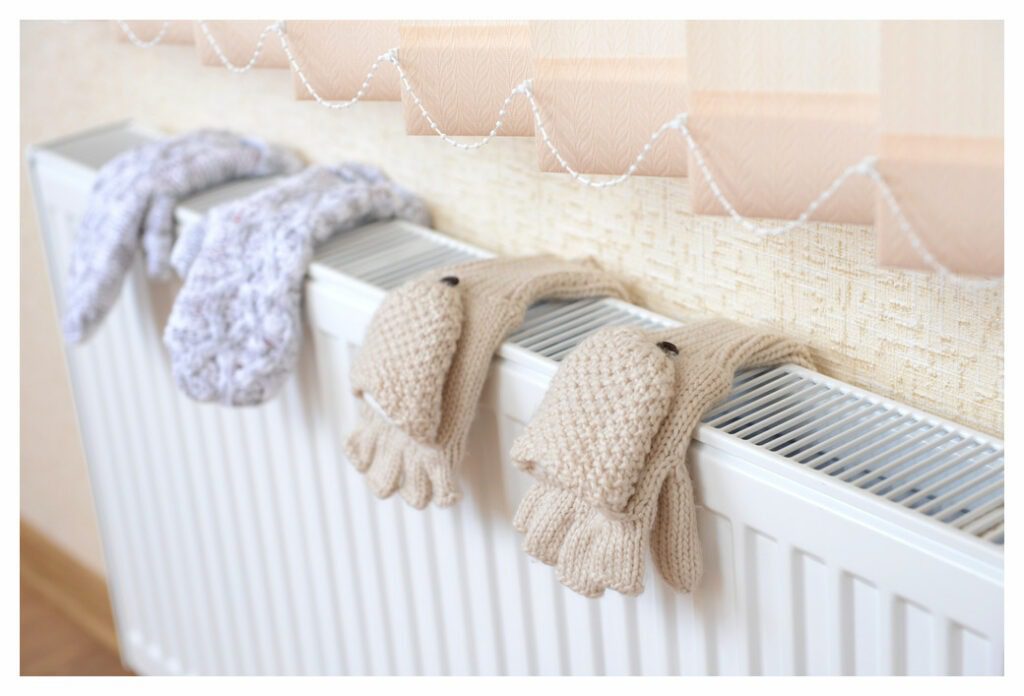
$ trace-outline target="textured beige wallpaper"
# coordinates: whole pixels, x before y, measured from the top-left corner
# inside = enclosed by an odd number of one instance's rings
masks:
[[[754,239],[726,219],[691,215],[686,179],[638,179],[611,191],[584,190],[564,175],[539,173],[535,143],[532,138],[506,138],[470,154],[454,150],[433,138],[406,136],[401,103],[369,102],[343,112],[328,111],[308,101],[295,101],[289,72],[267,69],[237,76],[219,68],[201,67],[192,46],[162,46],[145,51],[114,40],[108,26],[92,23],[29,23],[22,24],[22,144],[37,142],[116,120],[132,117],[173,132],[207,125],[227,127],[292,144],[319,162],[358,159],[376,163],[429,199],[439,230],[503,253],[553,252],[565,255],[590,255],[628,280],[641,304],[676,317],[724,316],[778,329],[809,343],[823,372],[995,435],[1003,432],[1003,290],[973,290],[945,284],[927,275],[875,268],[875,236],[870,228],[820,224],[779,239]],[[70,503],[54,498],[57,486],[86,489],[39,239],[27,190],[22,194],[22,511],[33,520],[45,519],[88,559],[99,564],[86,491]]]

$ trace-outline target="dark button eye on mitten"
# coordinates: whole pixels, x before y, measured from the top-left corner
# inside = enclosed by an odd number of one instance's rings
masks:
[[[516,465],[538,479],[517,510],[513,525],[523,534],[526,553],[556,568],[560,582],[584,596],[599,596],[609,588],[631,596],[642,592],[647,548],[666,582],[680,591],[692,591],[703,572],[692,487],[685,460],[692,434],[705,411],[728,394],[737,369],[788,363],[811,366],[806,348],[786,338],[756,331],[727,321],[716,320],[652,333],[630,328],[605,328],[581,343],[562,364],[536,414],[513,445],[511,455]]]
[[[102,167],[93,186],[87,208],[74,239],[62,331],[69,342],[79,342],[85,339],[112,307],[140,243],[145,251],[148,274],[154,277],[164,277],[168,274],[176,205],[182,198],[235,179],[291,173],[301,168],[301,160],[292,152],[227,132],[203,130],[146,144],[117,156]]]
[[[180,388],[193,399],[239,406],[259,404],[276,394],[298,359],[303,330],[300,311],[303,283],[316,244],[334,234],[375,221],[398,217],[429,226],[430,215],[421,199],[388,179],[381,171],[365,165],[350,164],[331,167],[317,165],[245,198],[217,207],[183,233],[173,253],[174,266],[186,279],[175,301],[163,336],[170,353],[172,372]]]

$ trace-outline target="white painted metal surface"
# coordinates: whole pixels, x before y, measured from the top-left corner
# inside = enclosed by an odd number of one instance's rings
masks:
[[[419,511],[373,497],[342,454],[341,444],[353,422],[347,368],[382,292],[424,269],[484,253],[409,225],[367,227],[331,241],[320,251],[307,285],[308,336],[299,373],[276,400],[260,408],[236,410],[190,402],[174,388],[160,336],[177,285],[151,285],[137,266],[112,314],[89,343],[67,349],[81,430],[92,476],[124,661],[141,673],[508,674],[910,674],[1001,673],[1003,666],[1002,443],[792,366],[741,375],[731,399],[708,414],[689,456],[700,500],[707,575],[694,595],[676,595],[651,571],[644,595],[587,600],[561,588],[550,569],[525,557],[509,520],[530,481],[507,463],[508,446],[535,410],[557,363],[586,333],[608,323],[665,324],[668,320],[619,302],[541,303],[496,358],[461,476],[466,496],[455,509]],[[29,158],[57,296],[61,298],[70,240],[97,165],[148,134],[122,125],[34,149]],[[250,181],[196,198],[178,210],[183,218],[259,185]]]

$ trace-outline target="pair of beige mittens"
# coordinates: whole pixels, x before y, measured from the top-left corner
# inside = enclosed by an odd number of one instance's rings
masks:
[[[646,551],[649,545],[657,568],[671,586],[686,592],[697,586],[702,569],[693,492],[685,461],[689,440],[703,413],[728,393],[736,369],[785,363],[811,365],[806,349],[790,340],[723,321],[714,321],[655,332],[619,327],[603,329],[581,343],[563,362],[534,418],[511,448],[514,463],[537,479],[516,513],[513,525],[525,535],[524,551],[557,569],[560,582],[586,596],[600,596],[607,587],[632,596],[643,591]],[[423,276],[389,293],[375,315],[352,371],[353,388],[359,400],[360,421],[346,444],[346,453],[377,496],[388,497],[397,491],[413,507],[453,505],[460,497],[455,472],[462,459],[468,434],[493,355],[509,332],[521,323],[527,307],[541,298],[626,297],[622,286],[606,274],[581,264],[545,256],[479,261]]]

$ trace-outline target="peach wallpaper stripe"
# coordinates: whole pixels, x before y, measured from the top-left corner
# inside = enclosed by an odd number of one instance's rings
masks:
[[[684,22],[540,21],[530,23],[533,54],[533,89],[550,137],[571,167],[580,173],[617,175],[627,170],[656,129],[671,118],[687,110],[686,85],[686,35]],[[637,169],[636,175],[685,176],[687,172],[687,149],[679,132],[670,132]],[[560,172],[564,170],[543,142],[537,141],[541,171]]]
[[[1004,269],[1003,90],[1003,31],[1001,22],[882,22],[881,56],[885,68],[881,80],[881,140],[879,168],[902,207],[904,214],[933,255],[945,266],[965,274],[1002,275]],[[879,264],[905,268],[927,268],[885,206],[880,204],[877,225]]]
[[[494,129],[500,106],[518,84],[531,75],[530,27],[524,22],[415,22],[400,24],[400,62],[423,105],[446,134],[460,136],[485,136]],[[513,100],[504,119],[498,136],[533,136],[534,128],[531,112],[524,100]],[[402,95],[407,133],[414,135],[436,135],[408,93]]]
[[[794,220],[818,194],[848,167],[876,149],[878,98],[864,94],[734,93],[702,91],[691,93],[690,130],[701,146],[723,194],[743,216]],[[816,220],[870,225],[874,218],[875,187],[867,178],[852,178],[810,217]],[[725,212],[703,177],[692,177],[694,212],[719,215]]]
[[[177,44],[191,44],[195,42],[194,25],[193,20],[124,20],[125,23],[141,42],[151,42],[159,35],[163,28],[164,21],[168,21],[168,27],[160,43]],[[128,36],[116,22],[111,23],[112,30],[119,41],[129,42]]]
[[[724,193],[742,215],[792,220],[849,165],[876,151],[878,111],[878,24],[874,22],[779,22],[713,21],[688,23],[688,58],[691,68],[690,127]],[[869,180],[855,177],[811,217],[822,221],[870,224],[874,216],[874,187]],[[702,177],[693,177],[694,211],[708,214],[725,212]]]
[[[637,154],[660,125],[686,109],[684,61],[678,58],[625,57],[618,59],[601,58],[577,59],[537,58],[535,62],[534,93],[544,115],[549,136],[572,167],[581,173],[619,175],[633,163]],[[673,132],[666,135],[662,144],[647,157],[636,171],[636,175],[685,176],[687,172],[687,149],[680,133]],[[562,167],[541,140],[537,141],[541,171],[562,172]]]
[[[260,35],[274,20],[205,20],[208,30],[227,58],[236,65],[244,65],[252,56]],[[278,40],[269,35],[264,41],[262,51],[255,64],[256,68],[289,68],[286,56]],[[198,22],[194,26],[195,44],[200,63],[205,66],[224,67],[207,39],[203,35]]]
[[[326,100],[349,100],[355,97],[366,78],[369,66],[382,54],[399,45],[399,21],[316,21],[290,20],[287,24],[287,35],[290,46],[311,85]],[[390,69],[378,69],[364,98],[370,101],[398,101],[402,97],[397,72]],[[293,70],[294,95],[299,99],[314,99]]]

